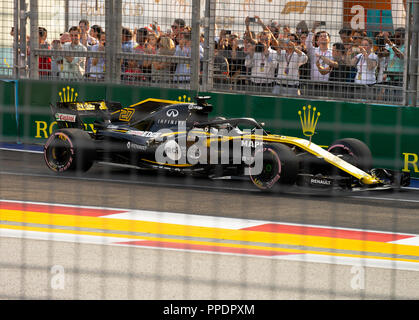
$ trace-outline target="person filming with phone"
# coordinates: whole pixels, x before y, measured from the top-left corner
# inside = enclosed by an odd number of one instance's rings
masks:
[[[262,27],[263,31],[258,34],[258,40],[253,39],[249,40],[255,44],[254,53],[253,50],[245,57],[245,65],[249,70],[251,67],[250,84],[252,85],[252,89],[262,92],[271,92],[274,84],[275,71],[277,64],[277,52],[271,48],[271,45],[277,46],[277,40],[273,38],[271,31],[267,28],[259,17],[255,15],[254,20],[256,23]],[[251,18],[247,17],[245,21],[246,27],[246,32],[249,36],[252,34],[249,27],[250,21],[254,21]]]
[[[295,96],[300,95],[299,86],[299,67],[307,62],[308,58],[306,54],[301,51],[298,47],[298,36],[290,33],[287,39],[280,40],[280,44],[277,49],[278,57],[278,66],[277,83],[274,87],[273,92],[275,94],[282,94]]]

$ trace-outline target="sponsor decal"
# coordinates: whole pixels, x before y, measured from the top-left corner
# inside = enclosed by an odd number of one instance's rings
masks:
[[[76,122],[76,115],[70,114],[56,113],[55,116],[56,121],[72,122]]]
[[[133,131],[129,131],[126,133],[137,136],[152,138],[156,138],[159,137],[161,133],[159,132],[144,131],[140,131],[132,130]]]
[[[182,121],[167,119],[161,119],[157,120],[158,125],[159,124],[172,125],[178,125],[176,124],[182,125],[186,125],[186,121]]]
[[[261,145],[263,145],[263,142],[261,141],[244,140],[243,140],[241,140],[241,146],[244,147],[256,148]]]
[[[313,178],[311,178],[310,181],[311,184],[314,185],[319,185],[330,186],[332,181],[327,179]]]
[[[128,143],[127,141],[127,148],[131,150],[139,150],[143,151],[147,150],[147,147],[143,145],[139,145],[135,143],[129,141]]]
[[[99,104],[99,109],[102,110],[106,110],[107,108],[105,102],[101,101],[100,103],[99,101],[96,103],[90,103],[86,102],[80,103],[76,103],[76,107],[78,111],[93,111],[97,109],[97,104]]]
[[[179,115],[179,111],[176,109],[170,109],[166,111],[166,116],[170,118],[170,117],[175,118]]]
[[[197,110],[201,111],[205,109],[204,108],[203,106],[195,105],[192,104],[188,106],[188,110]]]

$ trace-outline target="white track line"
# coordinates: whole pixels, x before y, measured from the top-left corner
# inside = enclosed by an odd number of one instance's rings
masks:
[[[404,202],[419,203],[419,200],[407,199],[390,198],[378,197],[373,197],[351,196],[347,196],[350,198],[366,199],[373,200],[383,200],[397,202]]]

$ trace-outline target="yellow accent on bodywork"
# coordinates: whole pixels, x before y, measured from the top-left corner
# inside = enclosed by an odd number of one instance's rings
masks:
[[[117,110],[121,113],[119,115],[119,120],[129,122],[134,114],[135,112],[135,108],[124,108],[120,110]]]
[[[259,136],[258,140],[270,141],[284,143],[294,145],[318,157],[323,158],[327,162],[335,166],[360,180],[363,184],[376,184],[381,182],[380,180],[336,156],[325,150],[319,146],[307,140],[299,138],[286,136],[269,135],[265,137]]]
[[[307,140],[299,138],[286,136],[274,135],[263,136],[259,135],[241,135],[243,136],[227,137],[218,138],[222,141],[238,139],[246,139],[258,141],[273,142],[282,143],[296,146],[318,157],[335,166],[358,179],[364,184],[368,184],[368,185],[381,183],[381,181],[360,169],[325,150],[321,147]],[[207,140],[207,147],[211,142],[220,141],[216,138],[211,138]]]
[[[148,99],[140,101],[140,102],[134,104],[129,106],[130,107],[134,107],[145,103],[150,101],[157,102],[172,104],[178,104],[181,102],[174,100],[166,100],[160,99],[148,98]]]
[[[246,139],[259,141],[283,143],[296,146],[320,158],[322,158],[327,162],[333,165],[358,179],[364,184],[368,185],[381,183],[381,181],[360,169],[325,150],[322,147],[304,139],[294,137],[275,135],[261,136],[263,135],[245,135],[232,137],[228,136],[216,137],[218,136],[205,133],[209,136],[207,140],[207,147],[213,142],[220,141],[222,142],[237,139]],[[173,132],[160,136],[163,137],[187,132]]]
[[[162,103],[171,104],[179,104],[179,101],[173,100],[167,100],[159,99],[149,98],[145,100],[143,100],[141,101],[131,105],[130,106],[126,108],[122,108],[111,113],[112,115],[120,112],[125,109],[129,108],[133,108],[140,105],[150,101],[158,102]]]

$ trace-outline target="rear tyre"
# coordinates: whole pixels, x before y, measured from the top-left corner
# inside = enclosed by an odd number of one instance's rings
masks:
[[[61,129],[51,134],[44,147],[44,159],[49,169],[53,171],[62,173],[67,172],[84,172],[91,168],[96,156],[95,146],[93,141],[88,133],[79,129]]]
[[[250,178],[254,185],[263,190],[267,190],[272,189],[276,184],[287,185],[292,185],[296,183],[299,165],[298,160],[295,154],[288,146],[281,144],[273,144],[271,145],[265,145],[260,150],[256,150],[256,153],[261,151],[263,162],[262,166],[255,164],[249,168],[249,172]],[[258,155],[255,153],[255,162],[257,162]]]
[[[363,142],[357,139],[351,138],[344,138],[336,141],[329,147],[328,151],[333,154],[341,156],[344,160],[348,162],[362,170],[366,172],[370,171],[372,167],[372,155],[370,150],[368,146]]]

